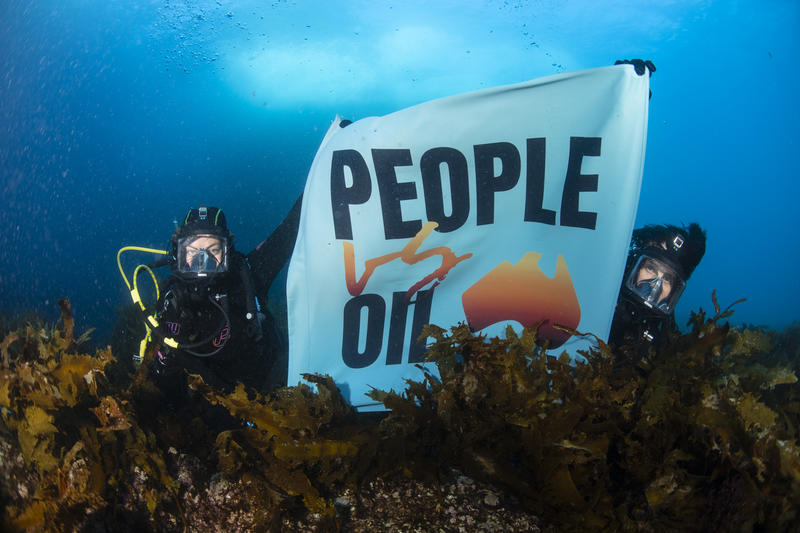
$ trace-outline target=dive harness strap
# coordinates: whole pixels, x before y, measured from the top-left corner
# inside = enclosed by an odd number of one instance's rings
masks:
[[[214,339],[225,326],[230,324],[228,313],[221,305],[214,301],[213,297],[209,296],[209,300],[214,306],[218,308],[223,316],[221,324],[215,329],[213,333],[197,341],[188,343],[181,343],[172,337],[168,336],[164,331],[164,327],[158,320],[155,314],[148,315],[145,309],[141,308],[142,316],[147,330],[147,334],[143,340],[145,347],[153,338],[165,345],[173,349],[181,349],[200,357],[206,357],[217,353],[226,342],[211,353],[205,354],[196,353],[191,350],[211,343]],[[145,353],[141,352],[139,356],[143,357]]]

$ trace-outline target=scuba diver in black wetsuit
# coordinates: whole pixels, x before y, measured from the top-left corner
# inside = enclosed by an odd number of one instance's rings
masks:
[[[636,384],[635,397],[640,398],[652,368],[651,364],[659,348],[668,344],[677,332],[674,316],[674,310],[689,278],[704,256],[706,244],[706,234],[697,223],[693,223],[686,227],[667,225],[650,225],[634,230],[632,237],[622,286],[620,290],[608,341],[614,350],[614,371],[610,379],[612,388],[621,388]],[[614,509],[627,509],[626,513],[641,513],[641,509],[648,509],[645,493],[646,487],[624,462],[626,442],[635,431],[636,414],[627,420],[620,420],[619,433],[611,438],[607,454],[610,482],[618,488],[614,500]],[[639,413],[642,405],[638,400],[633,407],[635,413]]]
[[[634,230],[623,283],[618,299],[609,337],[609,344],[632,351],[639,357],[643,356],[650,348],[666,341],[671,333],[677,330],[674,319],[674,310],[690,276],[700,262],[705,252],[706,234],[697,223],[693,223],[686,227],[667,225],[650,225]]]
[[[170,252],[134,247],[123,248],[120,252],[130,249],[165,254],[166,258],[151,265],[136,267],[132,286],[119,267],[135,301],[144,314],[147,333],[136,360],[147,359],[160,387],[165,390],[185,390],[186,374],[198,374],[210,385],[230,392],[238,382],[264,391],[284,383],[280,379],[285,369],[272,367],[277,359],[285,363],[286,347],[276,327],[274,319],[266,309],[267,291],[292,254],[299,224],[302,195],[277,229],[253,251],[245,255],[235,249],[233,234],[228,230],[223,212],[215,207],[202,207],[190,210],[172,236]],[[156,281],[149,267],[169,265],[173,273],[166,281],[152,315],[141,301],[136,284],[139,269],[148,270]]]

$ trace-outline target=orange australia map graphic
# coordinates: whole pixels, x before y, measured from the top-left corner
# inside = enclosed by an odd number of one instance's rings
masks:
[[[552,326],[558,325],[576,329],[580,321],[580,307],[571,277],[562,254],[558,256],[555,276],[551,279],[543,273],[538,264],[541,254],[534,252],[527,252],[516,266],[505,260],[489,272],[463,293],[462,304],[470,329],[479,330],[503,320],[518,321],[524,328],[541,322],[538,332],[540,337],[550,341],[550,348],[558,348],[570,337],[569,333]]]

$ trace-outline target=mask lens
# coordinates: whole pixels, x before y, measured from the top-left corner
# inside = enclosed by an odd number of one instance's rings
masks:
[[[665,313],[670,313],[679,299],[685,285],[683,281],[674,269],[663,261],[643,255],[639,260],[626,281],[626,287],[646,306]]]
[[[196,235],[180,239],[178,247],[178,270],[182,273],[200,276],[206,276],[227,271],[227,239],[213,235]]]

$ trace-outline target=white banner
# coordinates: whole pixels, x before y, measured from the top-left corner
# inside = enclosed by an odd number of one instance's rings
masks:
[[[629,64],[549,76],[528,82],[434,100],[381,117],[365,118],[342,128],[338,117],[324,138],[310,170],[303,201],[300,228],[289,269],[287,290],[290,350],[288,385],[298,384],[303,373],[330,374],[351,404],[364,410],[375,406],[365,394],[370,388],[404,390],[404,378],[420,379],[425,343],[416,340],[424,323],[448,328],[462,320],[481,333],[502,334],[508,323],[517,329],[545,320],[539,331],[549,339],[554,350],[574,354],[590,342],[551,327],[556,323],[607,337],[622,276],[639,195],[646,140],[649,76],[638,76]]]

